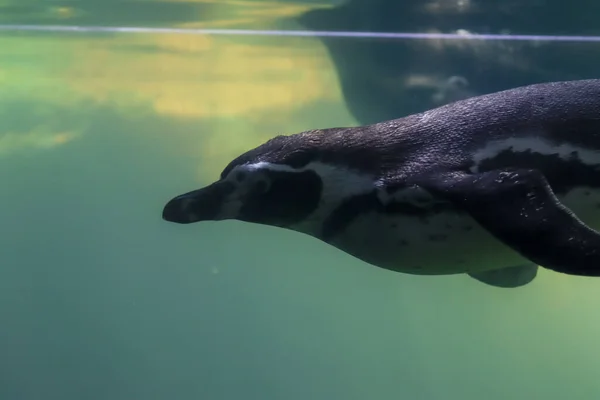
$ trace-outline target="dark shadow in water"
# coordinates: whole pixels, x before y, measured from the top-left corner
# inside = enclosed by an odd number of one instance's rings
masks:
[[[597,66],[600,60],[600,43],[540,43],[509,41],[471,41],[401,40],[322,38],[334,61],[348,107],[362,125],[400,117],[473,95],[493,92],[517,86],[547,81],[578,79],[598,77]],[[460,12],[459,2],[438,2],[437,8],[419,0],[402,1],[388,0],[352,0],[333,9],[314,10],[302,15],[297,21],[311,30],[396,32],[454,32],[459,28],[475,33],[501,33],[507,31],[517,34],[589,35],[600,34],[600,29],[595,16],[600,13],[600,3],[589,0],[574,7],[566,7],[563,1],[514,1],[472,2],[471,11]]]

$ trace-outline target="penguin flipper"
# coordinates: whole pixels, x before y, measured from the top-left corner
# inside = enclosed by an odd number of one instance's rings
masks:
[[[527,265],[522,265],[487,271],[467,273],[469,276],[481,282],[492,286],[504,288],[515,288],[527,285],[528,284],[533,281],[537,274],[538,266],[534,264],[525,264]]]
[[[535,264],[555,271],[572,275],[587,276],[600,276],[600,233],[587,226],[571,211],[558,200],[545,177],[537,170],[517,169],[513,170],[495,170],[476,174],[460,173],[455,172],[416,177],[414,183],[429,191],[434,195],[444,198],[469,214],[484,228],[502,242]]]

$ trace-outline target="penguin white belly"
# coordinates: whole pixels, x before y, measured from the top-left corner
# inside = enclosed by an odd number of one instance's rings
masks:
[[[379,267],[405,273],[424,275],[442,275],[489,270],[528,262],[497,240],[466,214],[443,213],[424,219],[402,215],[386,215],[373,212],[357,217],[331,244],[364,261]]]
[[[405,273],[424,275],[439,275],[478,272],[528,264],[529,261],[499,241],[467,214],[442,213],[422,219],[404,215],[389,215],[372,212],[356,217],[345,231],[329,243],[366,262],[383,268]],[[574,190],[558,198],[581,219],[593,228],[600,229],[600,190],[583,188]]]

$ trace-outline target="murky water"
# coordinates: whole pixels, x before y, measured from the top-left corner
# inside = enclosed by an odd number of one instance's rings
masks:
[[[272,228],[231,222],[178,226],[163,222],[159,216],[164,202],[174,195],[205,184],[214,179],[231,158],[273,136],[318,127],[354,125],[396,117],[470,95],[545,80],[585,78],[597,73],[593,54],[598,44],[369,39],[184,34],[29,32],[10,30],[0,32],[0,251],[0,400],[138,399],[267,400],[398,399],[594,399],[599,397],[600,281],[542,271],[530,286],[514,290],[493,289],[465,276],[416,277],[374,268],[308,237]],[[486,26],[492,34],[507,29],[526,34],[598,34],[586,15],[593,14],[593,2],[570,14],[570,25],[554,16],[558,5],[538,1],[532,7],[505,2],[515,22],[492,18],[496,9],[458,19],[454,2],[406,3],[400,11],[388,1],[361,2],[171,1],[5,1],[0,1],[0,23],[198,28],[430,31]],[[531,10],[549,10],[530,28]]]

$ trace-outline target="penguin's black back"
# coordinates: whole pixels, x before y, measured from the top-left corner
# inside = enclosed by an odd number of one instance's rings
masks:
[[[419,137],[420,144],[411,156],[418,165],[444,169],[471,170],[475,167],[479,172],[504,168],[529,168],[541,170],[559,192],[571,184],[600,187],[600,174],[597,169],[600,162],[600,151],[596,160],[590,160],[589,155],[600,150],[600,80],[581,80],[532,85],[467,99],[398,120],[407,128],[404,135]],[[501,143],[501,148],[494,155],[487,158],[482,150],[493,143]],[[394,122],[383,122],[383,126]]]
[[[418,118],[421,122],[420,131],[424,134],[423,139],[427,140],[459,142],[463,145],[471,142],[476,145],[482,141],[495,140],[517,135],[536,132],[547,139],[559,142],[568,141],[588,147],[600,148],[600,79],[544,83],[527,86],[475,97],[463,100],[408,117],[407,120]]]
[[[223,171],[224,176],[236,165],[246,162],[265,161],[284,164],[299,168],[315,161],[341,166],[381,178],[399,182],[415,174],[430,171],[454,169],[466,171],[473,167],[473,158],[476,152],[491,142],[516,138],[533,137],[555,146],[567,144],[589,150],[600,150],[600,80],[579,80],[530,85],[462,100],[421,113],[397,119],[364,126],[319,129],[288,136],[278,136],[233,160]],[[522,154],[515,158],[505,153],[500,159],[488,161],[484,169],[521,165],[524,157],[529,165],[532,158]],[[551,163],[551,157],[546,163]]]

